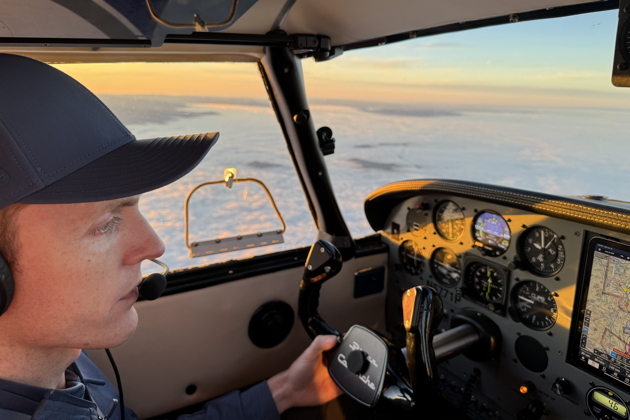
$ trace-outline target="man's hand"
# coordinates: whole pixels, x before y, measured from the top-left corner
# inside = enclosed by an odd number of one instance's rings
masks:
[[[337,343],[337,337],[330,335],[325,336],[317,336],[313,342],[287,370],[276,375],[268,380],[268,384],[277,407],[280,413],[292,407],[321,405],[343,394],[331,378],[322,353],[333,348]]]

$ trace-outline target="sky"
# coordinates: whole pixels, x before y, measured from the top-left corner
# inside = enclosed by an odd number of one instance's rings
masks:
[[[610,81],[617,20],[616,10],[564,18],[504,25],[421,38],[395,44],[352,51],[327,62],[316,63],[311,59],[302,60],[308,97],[312,99],[346,101],[378,101],[394,103],[496,105],[614,107],[630,107],[624,89],[613,87]],[[162,64],[134,63],[130,64],[93,64],[61,65],[57,67],[77,78],[98,94],[152,94],[238,97],[260,96],[264,91],[256,63],[200,63]]]

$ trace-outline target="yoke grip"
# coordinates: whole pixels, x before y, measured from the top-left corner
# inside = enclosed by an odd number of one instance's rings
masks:
[[[298,315],[304,328],[312,339],[321,334],[330,334],[339,335],[339,333],[324,321],[318,313],[319,297],[322,284],[337,274],[341,270],[342,264],[341,254],[335,246],[329,242],[324,240],[319,240],[312,246],[308,256],[303,277],[300,286],[298,306]]]
[[[441,394],[441,384],[437,377],[437,366],[433,344],[433,338],[442,319],[443,313],[443,303],[437,292],[432,288],[425,286],[417,286],[406,291],[403,297],[403,308],[404,326],[407,332],[406,341],[409,371],[416,405],[418,407],[425,403],[430,403],[433,399]]]

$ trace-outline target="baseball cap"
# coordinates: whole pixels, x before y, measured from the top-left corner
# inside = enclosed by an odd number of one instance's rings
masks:
[[[76,80],[51,66],[29,58],[8,54],[0,54],[0,209],[15,203],[44,204],[77,203],[110,200],[140,194],[167,185],[188,173],[202,160],[219,137],[218,133],[211,133],[138,140],[100,100]]]

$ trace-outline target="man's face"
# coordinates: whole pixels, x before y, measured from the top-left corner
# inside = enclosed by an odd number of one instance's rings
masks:
[[[137,298],[137,287],[141,281],[140,265],[143,260],[158,257],[164,253],[164,245],[138,210],[138,197],[93,203],[26,206],[15,218],[19,247],[17,260],[18,270],[14,273],[15,295],[9,309],[0,319],[3,334],[8,333],[25,344],[43,347],[90,348],[107,348],[119,345],[133,333],[137,324],[137,314],[133,306]]]

